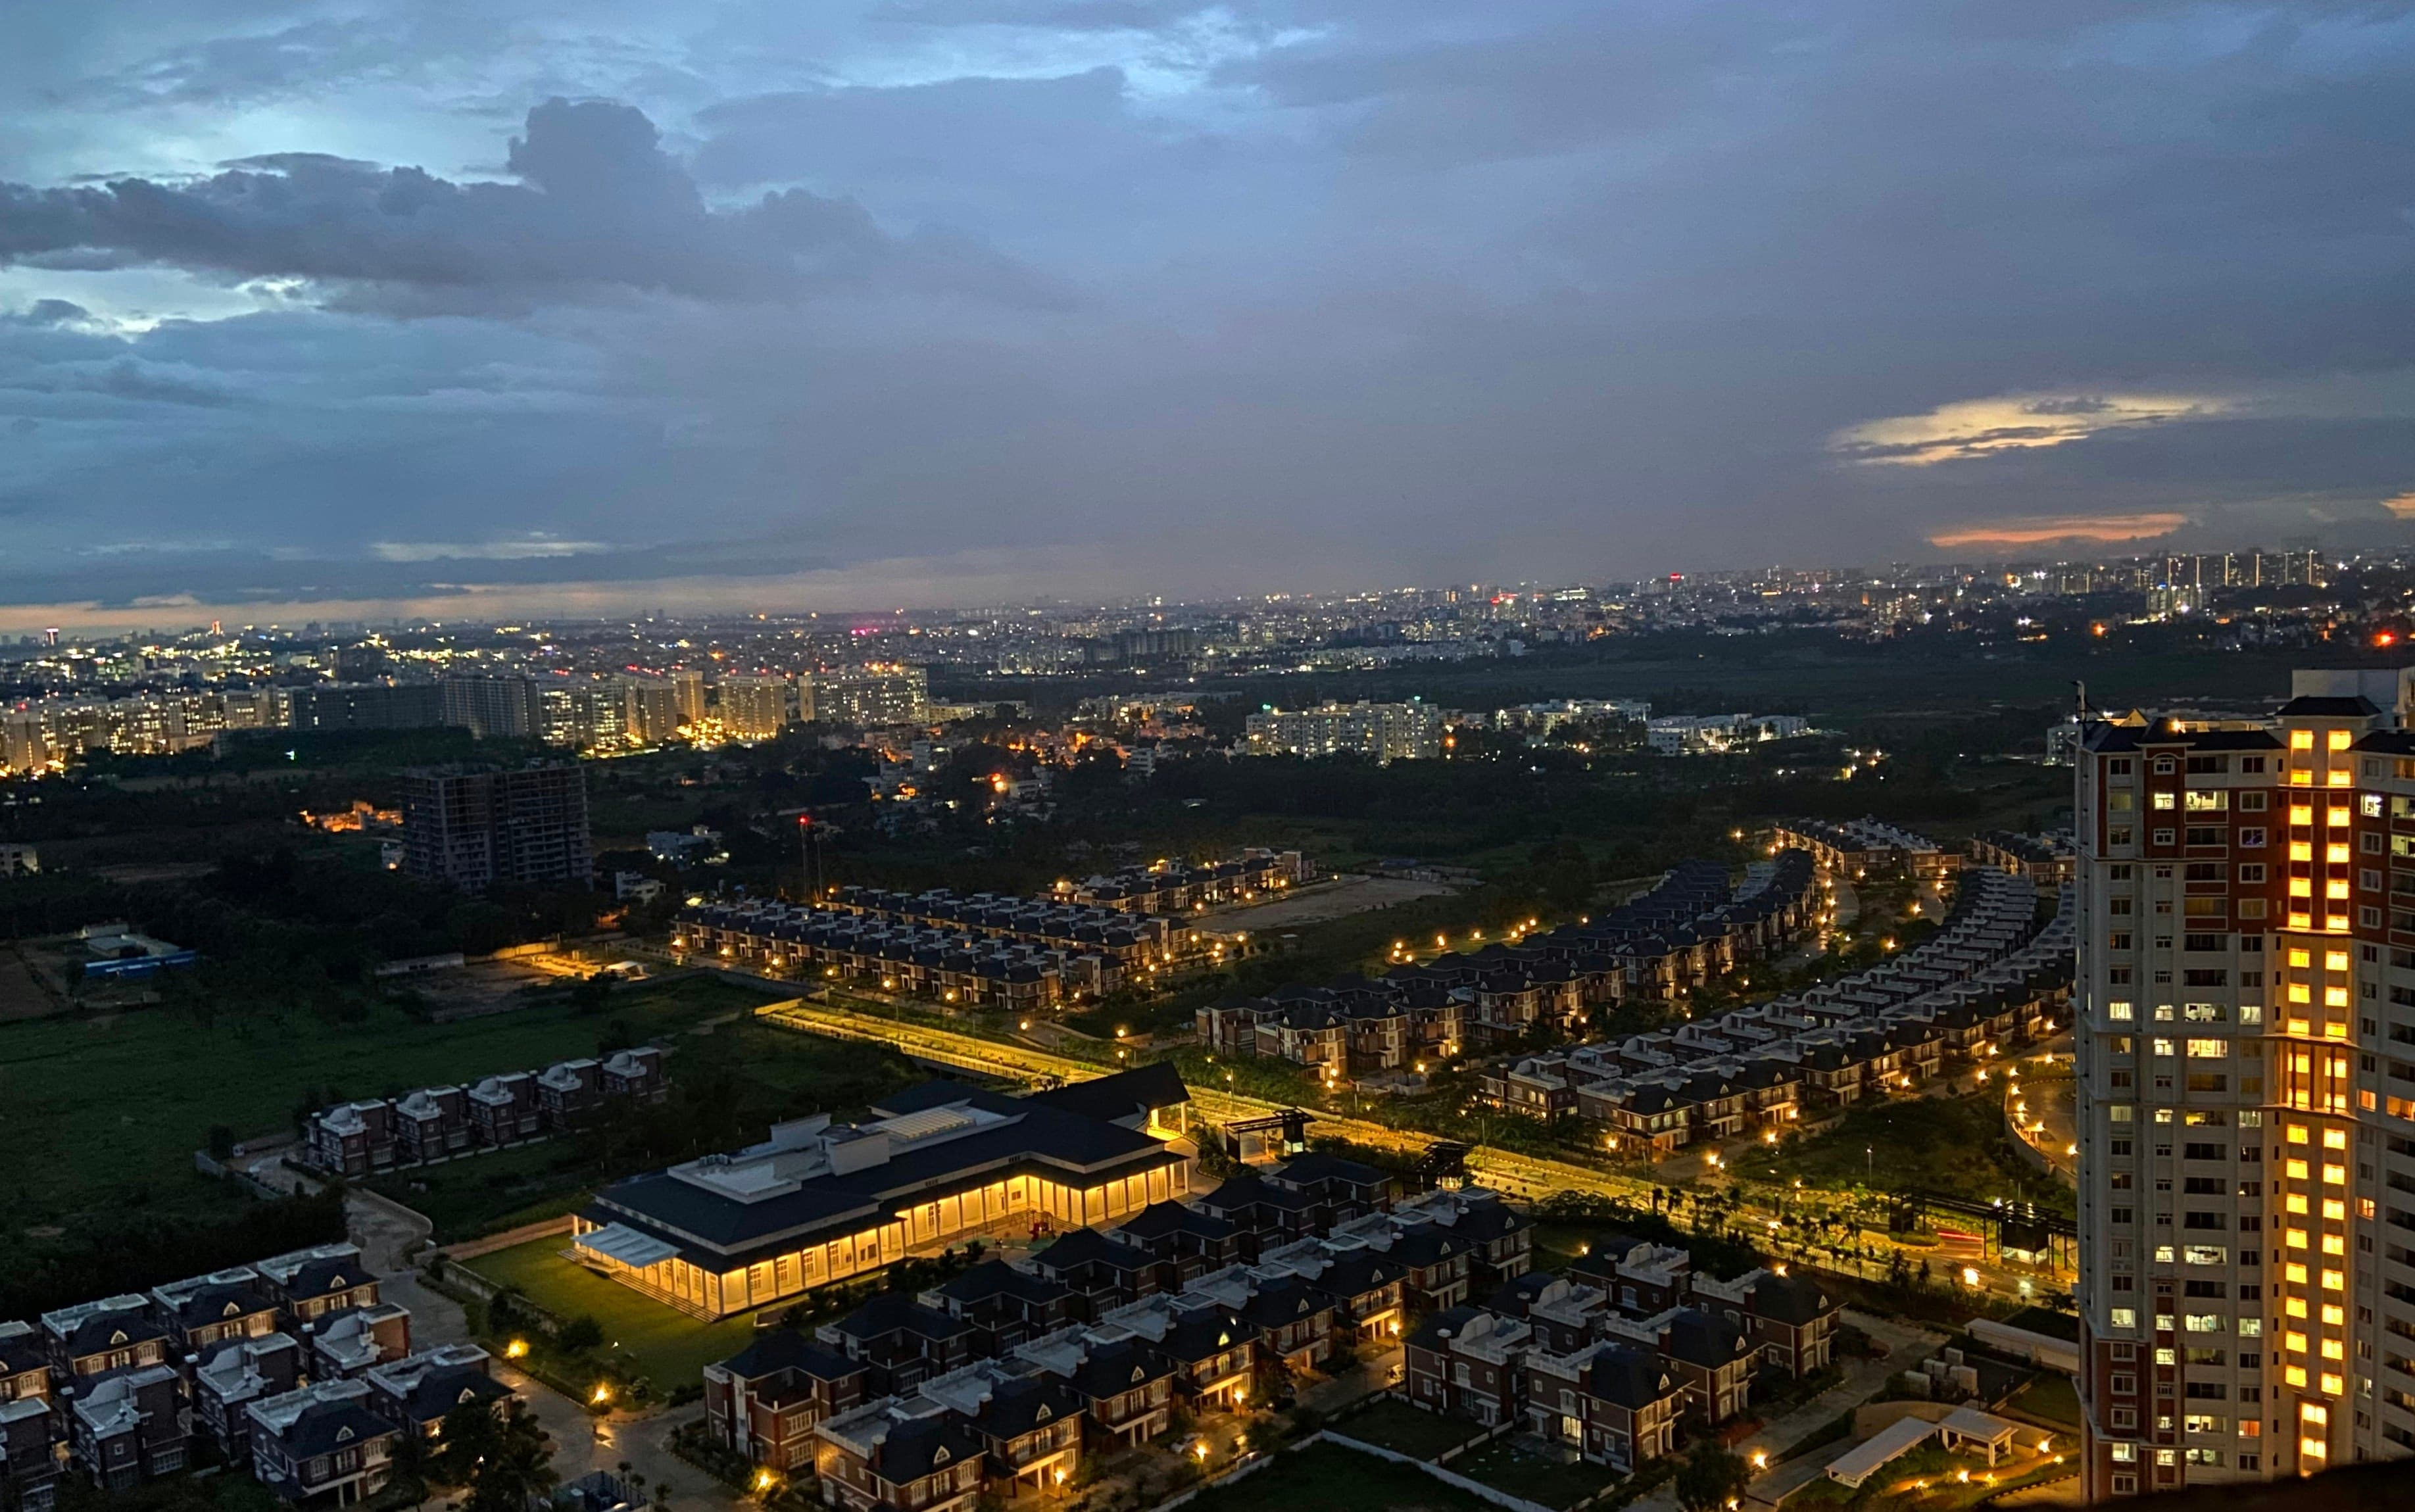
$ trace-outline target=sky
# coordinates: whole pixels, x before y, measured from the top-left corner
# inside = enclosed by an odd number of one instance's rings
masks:
[[[1637,577],[1664,571],[2402,541],[2415,506],[2415,8],[2399,5],[1732,0],[1730,4],[1149,0],[127,0],[21,8],[0,57],[0,621],[848,608]]]

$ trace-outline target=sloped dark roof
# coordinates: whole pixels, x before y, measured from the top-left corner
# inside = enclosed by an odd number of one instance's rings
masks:
[[[791,1369],[821,1379],[833,1380],[862,1372],[865,1368],[790,1328],[761,1330],[747,1349],[721,1363],[723,1369],[739,1377],[751,1380]]]
[[[1192,1097],[1177,1068],[1168,1060],[1133,1067],[1128,1070],[1030,1095],[1024,1101],[1109,1122],[1188,1103]]]
[[[1594,1355],[1588,1376],[1589,1394],[1632,1411],[1676,1394],[1682,1389],[1662,1366],[1657,1356],[1646,1351],[1621,1345],[1599,1350]]]

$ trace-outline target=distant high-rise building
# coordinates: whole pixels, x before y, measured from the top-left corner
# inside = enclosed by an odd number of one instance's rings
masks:
[[[424,683],[336,683],[293,688],[289,695],[290,719],[292,728],[308,730],[413,728],[434,726],[440,723],[441,698],[438,684]]]
[[[737,741],[757,741],[775,738],[788,722],[791,685],[788,678],[765,676],[736,676],[720,679],[715,685],[718,701],[718,720],[725,733]]]
[[[501,883],[592,882],[592,859],[583,772],[574,764],[546,763],[513,769],[418,769],[404,775],[404,868],[411,873],[474,890]]]
[[[678,686],[671,679],[631,675],[622,680],[628,736],[634,741],[656,745],[677,738],[681,726],[687,723],[681,711]]]
[[[457,675],[443,678],[441,686],[442,724],[467,728],[477,738],[528,738],[537,733],[543,719],[533,680],[518,676]]]
[[[616,682],[600,680],[581,681],[563,679],[539,684],[540,737],[546,743],[581,751],[625,744],[628,726],[625,693]]]
[[[824,722],[858,727],[922,724],[929,704],[927,670],[916,666],[872,666],[851,668],[817,681],[815,692],[817,716]]]
[[[701,724],[707,714],[707,704],[704,675],[700,670],[682,668],[668,672],[668,678],[672,685],[680,722],[691,726]]]

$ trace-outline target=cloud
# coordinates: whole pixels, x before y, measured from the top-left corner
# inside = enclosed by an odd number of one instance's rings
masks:
[[[525,538],[473,543],[408,542],[379,541],[370,544],[370,551],[378,560],[390,562],[420,562],[446,561],[522,561],[602,553],[613,548],[602,542],[566,540],[534,534]]]
[[[1928,543],[1942,549],[1957,550],[1976,547],[2006,547],[2058,544],[2115,544],[2153,539],[2171,534],[2192,523],[2188,516],[2169,511],[2122,516],[2031,516],[1956,527],[1930,532]]]
[[[502,311],[652,292],[719,301],[797,301],[842,290],[909,290],[1031,305],[1061,300],[1060,291],[965,236],[929,230],[899,237],[883,231],[856,202],[779,189],[734,210],[709,209],[683,167],[661,150],[655,127],[641,112],[619,103],[553,99],[528,111],[524,134],[510,141],[508,169],[521,183],[452,182],[412,166],[386,169],[332,155],[302,152],[252,156],[219,172],[188,182],[123,177],[96,187],[0,185],[0,264],[85,268],[171,266],[238,280],[298,279],[321,288],[336,307],[409,313]]]
[[[2382,507],[2397,519],[2415,519],[2415,491],[2408,491],[2381,500]]]
[[[2221,413],[2227,403],[2210,397],[2126,395],[2115,397],[2017,396],[1946,403],[1924,413],[1866,422],[1841,429],[1829,439],[1829,451],[1852,462],[1919,467],[1983,457],[1999,453],[2060,446],[2108,431],[2150,427]]]

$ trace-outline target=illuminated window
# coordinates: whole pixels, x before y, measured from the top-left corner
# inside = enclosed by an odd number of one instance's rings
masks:
[[[2286,1299],[2284,1305],[2284,1310],[2290,1317],[2303,1319],[2309,1315],[2309,1305],[2304,1298],[2293,1296]]]
[[[2336,1256],[2344,1255],[2346,1247],[2344,1235],[2327,1234],[2322,1236],[2321,1249],[2326,1255]]]
[[[2345,1150],[2348,1146],[2348,1137],[2346,1129],[2336,1128],[2327,1128],[2323,1132],[2323,1145],[2327,1149]]]
[[[2301,1366],[2292,1365],[2286,1368],[2284,1373],[2285,1379],[2289,1385],[2302,1388],[2307,1384],[2308,1376],[2306,1370]]]
[[[2315,1426],[2328,1426],[2328,1407],[2322,1403],[2305,1402],[2301,1405],[2301,1422]]]
[[[2312,750],[2314,745],[2314,732],[2309,729],[2294,729],[2289,732],[2289,744],[2291,749],[2308,751]]]
[[[2134,1010],[2132,1002],[2116,1000],[2108,1004],[2108,1018],[2114,1022],[2126,1023],[2134,1021]]]
[[[2337,1361],[2345,1359],[2345,1346],[2342,1340],[2328,1338],[2320,1340],[2320,1354],[2325,1359]]]
[[[2302,1285],[2308,1281],[2308,1268],[2304,1264],[2292,1263],[2286,1265],[2286,1279],[2290,1282]]]
[[[2302,1228],[2290,1228],[2287,1234],[2287,1246],[2294,1250],[2302,1250],[2308,1248],[2310,1241],[2309,1232]]]
[[[2325,1002],[2327,1007],[2335,1008],[2347,1008],[2349,1003],[2349,993],[2344,985],[2325,988]]]
[[[2326,1163],[2323,1167],[2322,1181],[2328,1185],[2344,1185],[2347,1178],[2345,1165]]]
[[[2312,988],[2305,983],[2292,983],[2288,986],[2287,993],[2288,1000],[2294,1004],[2310,1004],[2312,1000]]]
[[[2131,1328],[2137,1325],[2137,1310],[2131,1308],[2114,1308],[2109,1310],[2109,1325],[2116,1328]]]
[[[2229,1052],[2228,1041],[2218,1038],[2193,1038],[2186,1041],[2186,1055],[2188,1058],[2228,1058]]]
[[[2311,966],[2311,951],[2304,948],[2292,948],[2288,952],[2288,963],[2291,966],[2302,968]]]
[[[2322,1309],[2322,1321],[2326,1325],[2340,1326],[2345,1325],[2345,1308],[2335,1304],[2325,1304]]]
[[[2343,751],[2348,748],[2352,739],[2352,733],[2346,729],[2334,729],[2327,732],[2327,745],[2331,751]]]
[[[2327,970],[2337,972],[2344,972],[2349,969],[2349,959],[2347,951],[2327,951],[2325,956],[2325,966]],[[2347,858],[2345,846],[2335,847],[2341,854],[2333,859],[2345,861]]]
[[[2302,1354],[2308,1349],[2308,1337],[2304,1332],[2291,1331],[2284,1335],[2284,1346],[2288,1352]]]
[[[2325,1373],[2320,1378],[2320,1389],[2326,1393],[2335,1395],[2342,1394],[2345,1389],[2345,1383],[2342,1374]]]
[[[2291,1180],[2305,1180],[2310,1178],[2310,1163],[2303,1160],[2290,1160],[2286,1162],[2286,1175]],[[2299,1056],[2299,1070],[2305,1070],[2310,1063],[2309,1057]]]
[[[2305,1195],[2293,1193],[2285,1198],[2285,1205],[2289,1213],[2299,1215],[2307,1215],[2310,1210],[2309,1199]]]
[[[2328,1221],[2346,1221],[2346,1204],[2343,1200],[2328,1199],[2323,1202],[2322,1217]]]
[[[2182,1319],[2185,1331],[2197,1333],[2223,1332],[2223,1320],[2218,1314],[2185,1314]]]
[[[2345,1271],[2336,1269],[2325,1269],[2322,1273],[2321,1284],[2325,1291],[2344,1291],[2346,1281]]]

